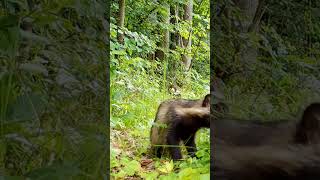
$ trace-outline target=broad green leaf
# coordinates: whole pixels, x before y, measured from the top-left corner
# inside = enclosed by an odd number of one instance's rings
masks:
[[[16,16],[4,16],[0,18],[0,54],[2,50],[2,54],[3,53],[12,57],[16,55],[16,50],[17,50],[20,38],[19,29],[19,23],[18,25],[19,18]]]
[[[124,50],[115,50],[111,51],[111,54],[120,55],[125,55],[126,53],[126,51]]]
[[[179,179],[182,180],[196,180],[200,178],[199,175],[200,177],[200,173],[195,169],[190,168],[186,168],[182,170],[179,173]]]
[[[58,21],[58,17],[53,15],[48,14],[42,15],[44,14],[36,14],[34,15],[33,16],[35,25],[36,24],[42,26],[47,25],[51,23],[55,23],[53,22]]]
[[[153,180],[157,179],[157,178],[159,175],[160,174],[156,171],[152,172],[144,173],[140,173],[140,176],[145,179],[148,180]]]
[[[200,180],[210,180],[210,173],[206,173],[208,174],[201,174],[200,176]]]
[[[25,63],[20,65],[20,69],[24,70],[25,71],[29,72],[33,74],[40,74],[38,73],[45,75],[43,76],[48,76],[48,72],[46,68],[46,67],[41,64]]]
[[[141,166],[139,162],[134,160],[130,161],[129,163],[125,164],[124,163],[125,167],[123,169],[125,173],[129,176],[133,176],[135,173],[140,171],[141,170]]]
[[[0,30],[6,30],[11,27],[17,27],[19,23],[19,19],[18,16],[12,15],[8,15],[10,16],[4,16],[0,17]]]
[[[37,42],[47,44],[49,44],[49,40],[47,38],[40,36],[28,31],[20,30],[21,37],[25,39],[29,40],[33,42]]]
[[[166,161],[164,165],[165,166],[160,167],[159,170],[160,172],[167,173],[171,173],[173,171],[174,167],[173,161],[172,160],[169,162]]]

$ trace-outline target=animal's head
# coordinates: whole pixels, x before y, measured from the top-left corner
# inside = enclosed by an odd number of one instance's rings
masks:
[[[297,128],[295,136],[295,141],[302,144],[314,144],[320,142],[320,103],[313,103],[306,107],[304,111],[301,119],[297,124]]]

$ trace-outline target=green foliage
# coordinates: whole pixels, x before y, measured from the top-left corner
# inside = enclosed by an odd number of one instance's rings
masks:
[[[0,39],[0,52],[1,52],[8,55],[12,57],[17,49],[18,42],[20,38],[19,30],[18,26],[19,22],[18,16],[12,15],[8,15],[10,16],[4,16],[0,18],[0,30],[1,34]]]
[[[112,176],[116,179],[131,177],[137,177],[145,179],[200,179],[209,179],[209,129],[198,132],[196,141],[199,150],[197,154],[200,159],[188,159],[183,163],[174,163],[167,159],[147,159],[150,143],[150,131],[158,106],[162,101],[179,96],[183,98],[194,99],[200,98],[209,92],[209,35],[209,1],[202,1],[203,4],[195,2],[195,17],[192,25],[181,20],[175,25],[163,23],[162,19],[168,15],[164,5],[174,6],[182,6],[186,1],[159,1],[155,2],[143,1],[129,1],[126,4],[125,28],[118,28],[116,20],[118,16],[118,2],[113,2],[111,8],[111,58],[110,73],[111,81],[110,85],[111,95],[111,162]],[[171,32],[177,32],[182,36],[191,36],[193,42],[191,54],[193,61],[191,70],[186,71],[181,60],[181,53],[186,50],[181,48],[171,49],[165,53],[164,60],[158,60],[151,57],[159,50],[163,50],[159,45],[163,39],[162,31],[167,29]],[[125,35],[123,44],[117,41],[117,33]],[[179,86],[178,93],[170,91],[173,85]],[[150,162],[145,166],[144,161]],[[192,34],[189,33],[192,27]]]
[[[319,16],[315,15],[314,11],[320,9],[319,3],[311,1],[300,1],[302,2],[291,1],[281,2],[272,0],[266,2],[263,6],[263,15],[257,31],[246,32],[242,32],[233,23],[230,19],[236,20],[240,19],[245,20],[247,17],[241,12],[239,8],[227,1],[223,1],[229,11],[229,18],[223,13],[215,19],[218,24],[213,29],[215,38],[214,45],[214,56],[217,66],[232,74],[226,81],[226,96],[229,102],[232,115],[246,119],[258,118],[259,119],[272,119],[287,118],[291,117],[297,113],[303,105],[319,99],[319,78],[319,43],[317,27],[319,26]],[[253,49],[257,51],[257,56],[254,61],[248,61],[248,59],[243,59],[243,54]]]
[[[106,175],[107,158],[106,154],[108,146],[106,139],[107,127],[104,117],[106,78],[105,69],[107,52],[105,46],[107,42],[106,35],[107,29],[104,9],[106,5],[104,1],[97,1],[90,3],[83,1],[65,0],[61,1],[43,1],[33,4],[26,1],[4,1],[0,7],[0,123],[1,127],[0,136],[0,174],[4,177],[19,177],[35,179],[100,179]],[[32,32],[25,26],[26,22],[32,26]]]

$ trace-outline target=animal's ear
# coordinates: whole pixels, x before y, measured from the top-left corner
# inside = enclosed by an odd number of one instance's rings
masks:
[[[318,128],[316,129],[320,128],[319,126],[320,120],[320,103],[314,103],[310,105],[304,110],[304,112],[301,121],[300,125],[307,129],[311,129]]]
[[[210,104],[211,94],[207,94],[204,98],[202,105],[202,107],[210,107]]]
[[[318,141],[317,136],[315,135],[320,135],[320,103],[314,103],[310,105],[304,110],[302,118],[298,124],[297,123],[296,141],[298,141],[300,143],[306,144],[307,143]]]

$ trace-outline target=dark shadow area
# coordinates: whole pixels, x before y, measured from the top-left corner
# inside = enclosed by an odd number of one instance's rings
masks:
[[[0,179],[100,179],[107,178],[109,163],[108,93],[109,95],[107,78],[109,55],[109,2],[100,0],[94,1],[53,1],[22,0],[24,1],[1,1],[0,6]]]
[[[219,179],[270,179],[278,177],[282,179],[318,179],[320,169],[317,164],[319,160],[318,144],[320,128],[319,123],[319,111],[317,102],[320,102],[320,68],[319,33],[320,17],[317,13],[320,9],[320,4],[315,1],[293,1],[237,0],[229,1],[220,0],[211,3],[211,88],[211,92],[219,94],[223,101],[228,106],[229,112],[223,116],[211,121],[211,177]]]

